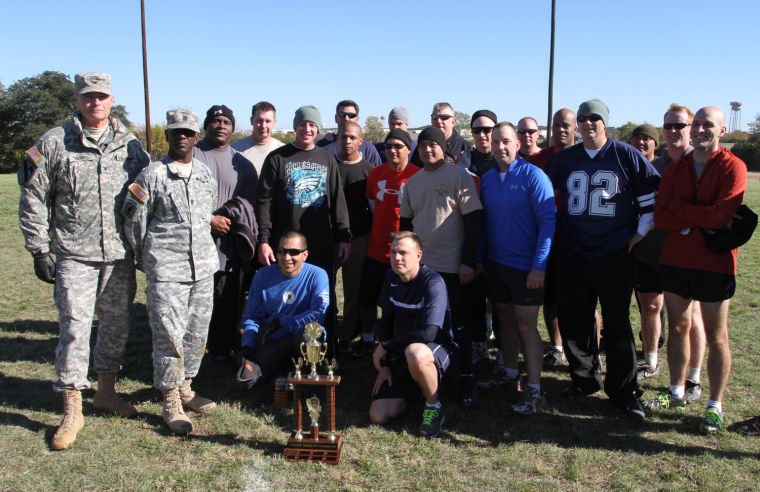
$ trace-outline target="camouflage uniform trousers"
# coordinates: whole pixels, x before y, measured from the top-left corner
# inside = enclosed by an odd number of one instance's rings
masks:
[[[154,387],[161,390],[177,388],[188,378],[193,378],[197,374],[205,350],[213,304],[214,278],[212,275],[200,280],[187,282],[159,281],[148,281],[146,292],[148,314],[153,337]]]
[[[93,314],[97,312],[98,320],[97,337],[93,355],[95,370],[99,372],[117,371],[121,368],[124,350],[128,336],[130,319],[129,312],[136,291],[135,268],[133,260],[120,260],[112,262],[88,262],[59,256],[56,261],[54,300],[58,309],[60,334],[57,348],[55,365],[58,378],[54,385],[56,391],[87,389],[91,386],[87,378],[90,352],[90,342]]]

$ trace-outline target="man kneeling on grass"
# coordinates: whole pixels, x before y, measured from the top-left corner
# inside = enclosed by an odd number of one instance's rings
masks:
[[[382,308],[382,319],[379,344],[373,355],[374,364],[379,373],[372,391],[373,400],[370,407],[370,418],[373,423],[383,424],[403,411],[409,402],[419,398],[420,392],[426,401],[419,433],[424,437],[434,437],[438,435],[445,420],[438,397],[440,381],[458,354],[451,329],[446,287],[439,274],[420,264],[422,256],[421,241],[417,235],[408,231],[391,233],[390,263],[392,271],[387,272],[378,305]]]

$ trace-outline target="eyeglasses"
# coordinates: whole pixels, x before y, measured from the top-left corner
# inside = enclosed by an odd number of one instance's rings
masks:
[[[436,120],[440,119],[444,121],[454,117],[453,115],[443,114],[431,114],[431,118],[432,120]]]
[[[522,135],[529,134],[531,135],[538,132],[540,130],[536,129],[519,129],[521,130],[517,130],[517,133]]]
[[[666,130],[670,130],[674,129],[679,130],[679,131],[684,129],[685,127],[690,126],[688,123],[684,123],[683,122],[679,123],[669,123],[663,124],[663,129]]]
[[[352,119],[358,117],[358,113],[354,112],[338,112],[337,115],[338,116],[342,118],[349,117],[347,118]]]
[[[400,150],[407,146],[406,145],[401,143],[385,143],[384,145],[385,149],[393,149]]]
[[[583,123],[587,121],[596,122],[602,120],[602,117],[598,115],[594,114],[585,114],[585,115],[578,116],[577,121]]]
[[[491,133],[493,129],[493,127],[473,127],[470,131],[474,134],[485,134],[487,135]]]
[[[277,249],[277,254],[283,256],[287,254],[288,255],[292,257],[297,256],[306,251],[306,249],[288,248],[281,248],[281,247]]]

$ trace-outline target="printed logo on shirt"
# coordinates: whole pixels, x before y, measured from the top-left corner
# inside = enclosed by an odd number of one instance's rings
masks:
[[[321,293],[321,297],[324,305],[329,305],[330,299],[329,293],[327,290],[323,290]]]
[[[440,196],[444,196],[448,195],[448,186],[445,184],[440,184],[435,187],[434,192]]]
[[[403,192],[405,187],[406,183],[402,183],[400,189],[398,190],[390,188],[386,188],[387,180],[382,180],[377,182],[378,193],[377,193],[376,197],[378,201],[383,202],[385,194],[397,195],[397,200],[399,204],[401,204]]]
[[[285,167],[287,184],[286,193],[287,198],[294,204],[306,208],[311,206],[318,207],[325,203],[327,169],[324,165],[307,161],[300,162],[288,162]]]
[[[289,305],[294,303],[295,301],[295,295],[293,291],[285,291],[283,294],[282,298],[284,303]]]

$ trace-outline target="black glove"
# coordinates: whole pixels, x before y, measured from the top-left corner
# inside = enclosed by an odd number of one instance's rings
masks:
[[[247,359],[243,359],[243,362],[236,374],[236,384],[240,387],[252,389],[261,376],[261,369],[259,365],[252,361]]]
[[[55,265],[49,253],[36,253],[33,255],[34,259],[34,271],[36,276],[41,280],[48,283],[53,284],[55,283]]]

